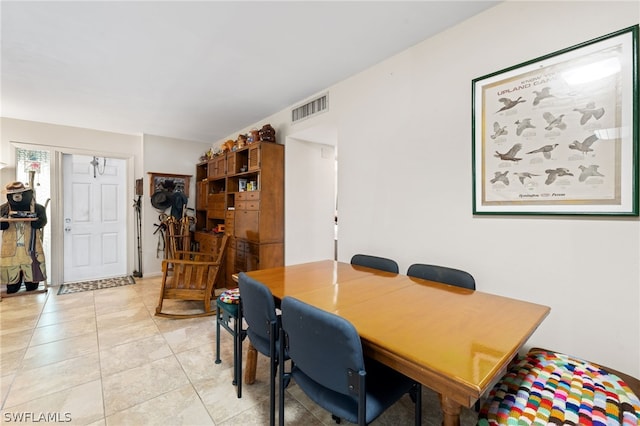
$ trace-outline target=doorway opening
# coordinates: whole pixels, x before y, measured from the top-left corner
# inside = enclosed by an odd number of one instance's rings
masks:
[[[36,203],[43,205],[46,209],[48,224],[42,230],[43,239],[42,243],[45,256],[45,266],[47,273],[47,277],[46,284],[51,284],[51,250],[51,209],[48,207],[51,199],[51,156],[49,151],[16,147],[15,153],[16,157],[16,180],[28,184],[33,190]]]
[[[331,126],[317,126],[288,136],[286,141],[287,151],[285,168],[287,175],[285,182],[286,239],[285,246],[285,264],[294,264],[326,259],[337,259],[338,244],[337,221],[338,216],[337,197],[337,130]]]

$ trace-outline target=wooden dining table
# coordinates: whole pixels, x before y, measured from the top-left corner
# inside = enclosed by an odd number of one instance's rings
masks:
[[[470,407],[502,377],[511,361],[550,312],[550,307],[505,297],[331,260],[327,260],[248,272],[249,276],[269,287],[277,301],[288,295],[349,320],[356,328],[361,338],[365,354],[397,370],[440,394],[444,425],[459,425],[461,407]],[[247,372],[251,367],[255,372],[255,360],[247,359]]]

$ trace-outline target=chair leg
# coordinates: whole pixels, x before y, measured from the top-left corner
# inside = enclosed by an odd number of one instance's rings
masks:
[[[242,397],[242,343],[243,338],[242,333],[242,320],[241,309],[239,308],[238,318],[236,318],[234,326],[234,383],[237,387],[237,397],[240,398]]]
[[[276,384],[275,384],[277,372],[278,360],[276,356],[276,343],[275,339],[276,331],[276,324],[272,323],[270,330],[270,398],[270,426],[275,426],[275,390]]]
[[[156,315],[157,314],[161,313],[163,304],[163,294],[161,290],[161,293],[159,301],[155,311]]]
[[[283,335],[284,331],[280,328],[279,333],[280,337],[279,342],[279,356],[278,363],[280,368],[278,373],[279,381],[278,379],[279,391],[279,404],[278,408],[279,416],[279,426],[284,426],[284,415],[285,383],[284,385],[285,375],[284,366],[285,362],[284,360],[285,344],[284,346],[285,339]]]
[[[415,392],[415,426],[421,426],[422,418],[422,385],[419,383],[415,383],[412,390]]]
[[[250,385],[255,383],[256,374],[257,358],[257,351],[249,341],[246,360],[245,375],[244,383]]]
[[[216,356],[215,361],[216,365],[221,363],[220,354],[220,331],[221,309],[217,307],[216,318]]]

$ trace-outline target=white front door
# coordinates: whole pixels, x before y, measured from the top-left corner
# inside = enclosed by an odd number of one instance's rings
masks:
[[[70,154],[63,154],[63,198],[64,220],[64,282],[70,282],[104,278],[126,275],[126,164],[125,160],[100,157]]]

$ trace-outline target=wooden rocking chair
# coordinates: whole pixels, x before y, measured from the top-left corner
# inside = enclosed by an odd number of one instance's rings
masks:
[[[207,259],[208,254],[197,252],[177,252],[178,256],[173,259],[164,259],[162,265],[163,276],[161,292],[158,305],[156,309],[156,316],[171,318],[190,318],[215,315],[215,309],[211,309],[211,299],[215,297],[215,283],[221,268],[228,239],[228,235],[224,235],[215,260]],[[183,314],[162,312],[164,299],[174,299],[194,301],[204,301],[204,311],[200,313],[189,313]]]

